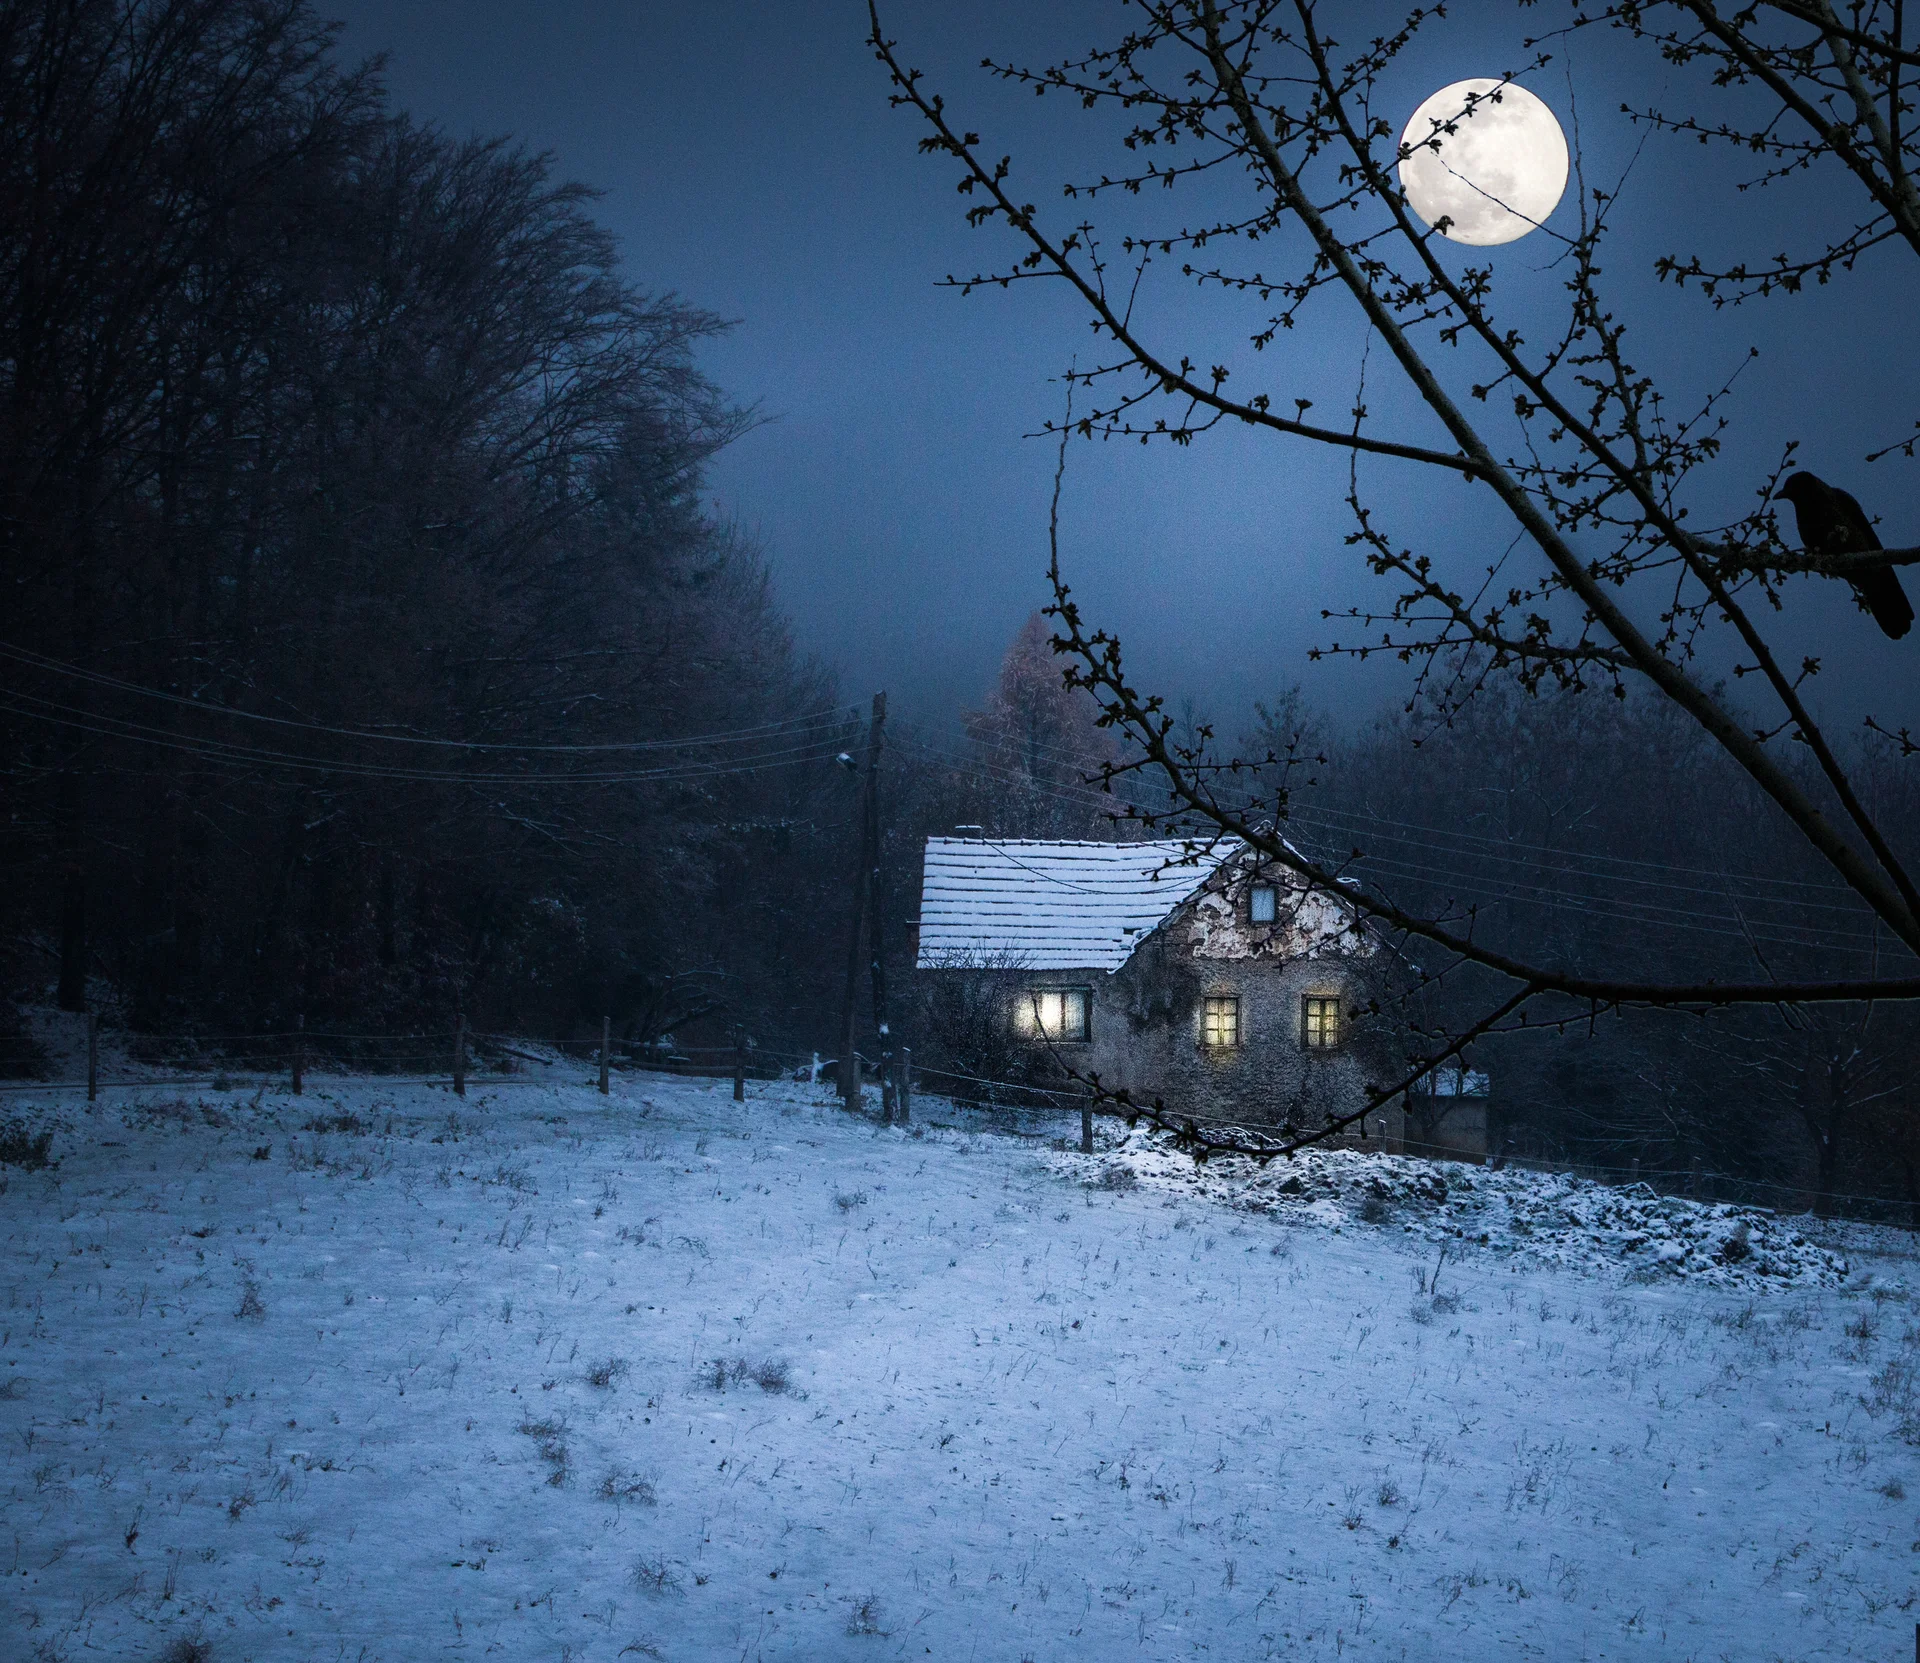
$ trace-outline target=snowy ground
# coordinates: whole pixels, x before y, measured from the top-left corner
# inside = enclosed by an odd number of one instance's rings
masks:
[[[1907,1238],[1855,1231],[1843,1262],[1793,1225],[1733,1216],[1527,1176],[1331,1155],[1258,1174],[1182,1166],[1139,1138],[1090,1161],[1035,1141],[928,1125],[959,1116],[927,1099],[912,1132],[874,1128],[807,1087],[756,1085],[740,1107],[722,1084],[623,1077],[610,1101],[579,1084],[448,1091],[311,1080],[307,1093],[144,1089],[96,1109],[25,1092],[0,1108],[56,1130],[52,1171],[0,1170],[0,1494],[0,1657],[356,1660],[496,1653],[508,1659],[1167,1658],[1895,1658],[1907,1655],[1920,1581],[1920,1336],[1902,1286]]]

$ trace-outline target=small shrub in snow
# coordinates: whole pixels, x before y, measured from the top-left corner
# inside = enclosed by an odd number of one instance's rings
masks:
[[[751,1382],[768,1394],[786,1393],[790,1388],[790,1367],[784,1360],[770,1358],[751,1363],[744,1357],[736,1356],[730,1359],[717,1358],[702,1367],[697,1382],[707,1389],[722,1393],[732,1386]]]
[[[852,1637],[866,1636],[885,1637],[888,1632],[881,1626],[882,1614],[882,1603],[876,1594],[869,1593],[851,1601],[848,1620],[845,1632]]]
[[[258,1284],[250,1277],[244,1283],[241,1301],[235,1314],[237,1318],[255,1320],[264,1319],[267,1310],[260,1297]]]
[[[1087,1187],[1107,1191],[1126,1191],[1138,1187],[1138,1175],[1131,1166],[1123,1164],[1108,1165],[1096,1178],[1090,1180]]]
[[[635,1566],[631,1576],[635,1586],[645,1593],[653,1595],[662,1595],[679,1591],[682,1585],[677,1575],[662,1557],[656,1556],[649,1559],[642,1559]]]
[[[630,1501],[649,1506],[657,1505],[656,1483],[650,1478],[636,1475],[623,1468],[616,1467],[608,1471],[602,1479],[596,1492],[600,1499],[617,1503]]]
[[[163,1663],[212,1663],[214,1652],[210,1643],[199,1637],[182,1636],[175,1639],[163,1655]]]
[[[590,1366],[585,1373],[586,1383],[597,1388],[609,1388],[629,1372],[630,1366],[625,1358],[614,1357]]]
[[[304,1131],[317,1134],[364,1135],[370,1131],[370,1124],[350,1111],[329,1116],[319,1115],[311,1118],[302,1126]]]
[[[1393,1221],[1395,1214],[1393,1207],[1384,1197],[1369,1194],[1361,1201],[1357,1216],[1362,1222],[1373,1225],[1382,1225]]]
[[[1391,1507],[1399,1504],[1403,1498],[1402,1493],[1394,1479],[1388,1478],[1382,1481],[1377,1492],[1376,1501],[1380,1507]]]
[[[1920,1378],[1911,1362],[1895,1356],[1870,1378],[1871,1392],[1860,1399],[1863,1406],[1873,1415],[1891,1414],[1895,1419],[1895,1432],[1907,1443],[1920,1445]]]
[[[30,1134],[24,1122],[18,1119],[8,1119],[0,1128],[0,1165],[13,1165],[27,1171],[41,1170],[55,1164],[50,1160],[51,1131],[42,1132],[36,1136]]]
[[[571,1475],[571,1456],[566,1440],[565,1422],[550,1418],[535,1421],[526,1417],[518,1428],[520,1433],[535,1440],[539,1455],[550,1467],[547,1483],[553,1487],[565,1487]]]
[[[867,1203],[868,1197],[864,1191],[853,1191],[855,1192],[836,1193],[833,1199],[834,1205],[843,1214],[849,1213],[854,1209]]]
[[[1890,1501],[1899,1501],[1905,1499],[1906,1493],[1903,1483],[1898,1477],[1889,1479],[1877,1488],[1877,1492]]]

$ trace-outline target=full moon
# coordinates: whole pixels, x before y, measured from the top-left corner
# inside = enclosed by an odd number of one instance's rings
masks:
[[[1400,181],[1412,207],[1430,225],[1449,220],[1441,234],[1454,241],[1477,246],[1501,245],[1526,235],[1549,216],[1561,198],[1568,177],[1569,155],[1562,129],[1547,104],[1517,84],[1476,77],[1447,86],[1421,104],[1407,124],[1400,142],[1411,151],[1399,165]]]

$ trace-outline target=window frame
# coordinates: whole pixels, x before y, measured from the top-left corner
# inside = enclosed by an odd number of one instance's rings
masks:
[[[1301,997],[1301,1017],[1300,1038],[1302,1050],[1309,1053],[1331,1052],[1341,1049],[1345,1036],[1345,1022],[1341,994],[1303,993]],[[1316,1033],[1324,1037],[1315,1038]]]
[[[1092,1040],[1091,1026],[1093,1003],[1091,986],[1084,984],[1060,984],[1028,988],[1024,994],[1027,1015],[1032,1024],[1029,1037],[1037,1044],[1090,1044]],[[1064,1002],[1069,994],[1079,1000],[1079,1031],[1073,1034],[1048,1032],[1041,1013],[1040,999],[1051,996],[1061,999],[1061,1028],[1065,1028],[1066,1006]]]
[[[1244,1032],[1241,1019],[1241,999],[1238,993],[1203,995],[1200,1014],[1200,1046],[1207,1051],[1228,1051],[1241,1047]],[[1231,1038],[1219,1038],[1222,1016],[1230,1020]]]
[[[1276,923],[1278,915],[1278,887],[1270,882],[1257,882],[1248,887],[1248,917],[1251,924],[1258,925]],[[1259,900],[1264,895],[1268,909],[1267,916],[1260,917]]]

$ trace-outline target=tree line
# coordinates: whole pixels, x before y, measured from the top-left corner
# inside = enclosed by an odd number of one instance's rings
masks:
[[[752,419],[698,373],[694,352],[721,321],[628,278],[585,190],[512,141],[453,140],[388,107],[376,66],[343,66],[330,29],[300,0],[7,0],[0,16],[0,557],[5,574],[0,921],[11,991],[51,982],[69,1010],[114,991],[134,1027],[233,1033],[317,1025],[520,1022],[561,1031],[608,1010],[643,1037],[713,1012],[779,1017],[814,960],[817,883],[843,858],[842,789],[830,761],[850,733],[832,678],[796,653],[757,550],[700,505],[702,466]]]
[[[1658,699],[1512,686],[1464,652],[1446,660],[1405,705],[1360,721],[1336,719],[1293,684],[1231,723],[1188,708],[1177,721],[1188,756],[1235,817],[1271,829],[1308,858],[1500,952],[1524,952],[1575,971],[1613,965],[1650,980],[1867,977],[1902,962],[1902,948],[1706,738]],[[1905,1001],[1780,1002],[1723,1009],[1559,1007],[1533,1028],[1483,1036],[1462,1059],[1490,1076],[1494,1151],[1625,1174],[1702,1171],[1753,1183],[1753,1195],[1826,1206],[1842,1195],[1884,1198],[1903,1222],[1920,1216],[1920,1011]],[[929,782],[900,779],[914,806],[889,859],[900,884],[893,915],[915,915],[920,841],[972,820],[986,836],[1219,838],[1218,827],[1176,808],[1151,772],[1105,774],[1123,754],[1086,695],[1063,691],[1045,620],[1036,614],[1010,650],[995,689],[968,724],[980,750]],[[1465,1028],[1496,992],[1495,977],[1412,938],[1384,932],[1397,968],[1381,1017],[1401,1028],[1408,1052]],[[922,1051],[965,1073],[1022,1080],[1027,1059],[960,990],[922,990]],[[1907,845],[1920,823],[1920,785],[1895,744],[1867,733],[1848,761],[1877,817]]]

